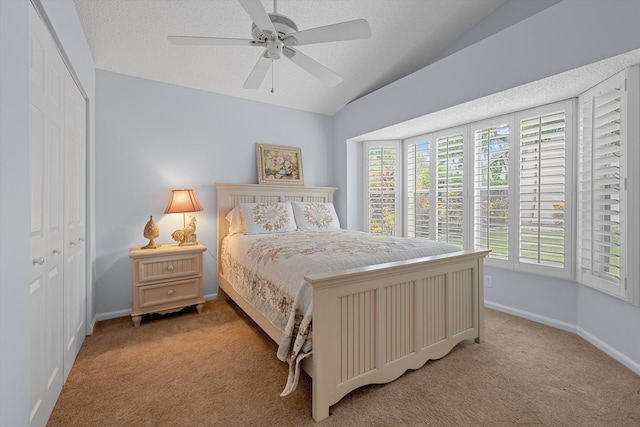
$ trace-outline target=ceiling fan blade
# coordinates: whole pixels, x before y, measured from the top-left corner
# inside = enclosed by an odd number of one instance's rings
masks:
[[[259,29],[263,31],[267,31],[271,33],[276,38],[277,32],[268,14],[264,8],[260,0],[238,0],[238,1]]]
[[[371,37],[371,30],[368,22],[365,18],[341,23],[299,31],[292,34],[283,39],[284,46],[289,46],[304,45],[329,42],[349,40],[366,39]]]
[[[324,83],[331,87],[340,84],[343,80],[343,78],[306,55],[289,47],[284,47],[283,52],[289,59]]]
[[[251,39],[224,38],[212,37],[186,36],[167,36],[168,40],[172,43],[178,45],[215,45],[238,46],[246,46],[261,45],[263,44]]]
[[[261,55],[243,85],[243,88],[248,89],[255,89],[259,88],[263,81],[271,65],[272,60],[266,56],[266,50],[265,53]]]

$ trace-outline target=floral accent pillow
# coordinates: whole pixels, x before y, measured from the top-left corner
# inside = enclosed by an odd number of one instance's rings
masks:
[[[298,229],[303,230],[335,230],[340,228],[340,224],[333,203],[309,202],[292,202],[293,212]]]
[[[296,230],[296,224],[294,218],[292,207],[290,202],[279,202],[275,203],[240,203],[243,219],[244,217],[244,234],[259,234],[288,232]]]
[[[225,218],[229,224],[229,234],[243,234],[245,230],[245,227],[242,215],[242,212],[239,206],[237,206],[230,211]]]

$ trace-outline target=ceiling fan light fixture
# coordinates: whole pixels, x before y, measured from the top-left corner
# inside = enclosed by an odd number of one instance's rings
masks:
[[[279,59],[282,55],[283,44],[281,40],[277,39],[273,41],[269,40],[266,42],[267,52],[267,56],[271,59]]]

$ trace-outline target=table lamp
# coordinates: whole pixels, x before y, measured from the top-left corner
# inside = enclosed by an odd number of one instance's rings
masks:
[[[172,190],[169,202],[164,213],[183,213],[183,229],[174,231],[171,236],[174,241],[178,242],[179,245],[190,245],[197,244],[195,219],[195,215],[190,215],[190,222],[186,224],[186,213],[202,211],[203,209],[198,201],[194,192],[192,189],[182,189],[178,190]]]

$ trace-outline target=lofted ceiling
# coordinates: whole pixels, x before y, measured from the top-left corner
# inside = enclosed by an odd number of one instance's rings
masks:
[[[362,18],[369,22],[372,34],[371,39],[334,42],[302,46],[297,49],[342,76],[345,80],[336,87],[327,87],[286,58],[274,60],[272,70],[259,89],[244,89],[242,85],[263,50],[250,46],[177,46],[168,42],[167,36],[174,35],[250,38],[252,21],[237,0],[75,0],[75,6],[92,52],[96,68],[128,75],[301,110],[333,115],[348,103],[424,67],[505,2],[505,0],[277,0],[277,12],[291,18],[301,30]],[[273,12],[273,0],[262,0],[266,12]]]

